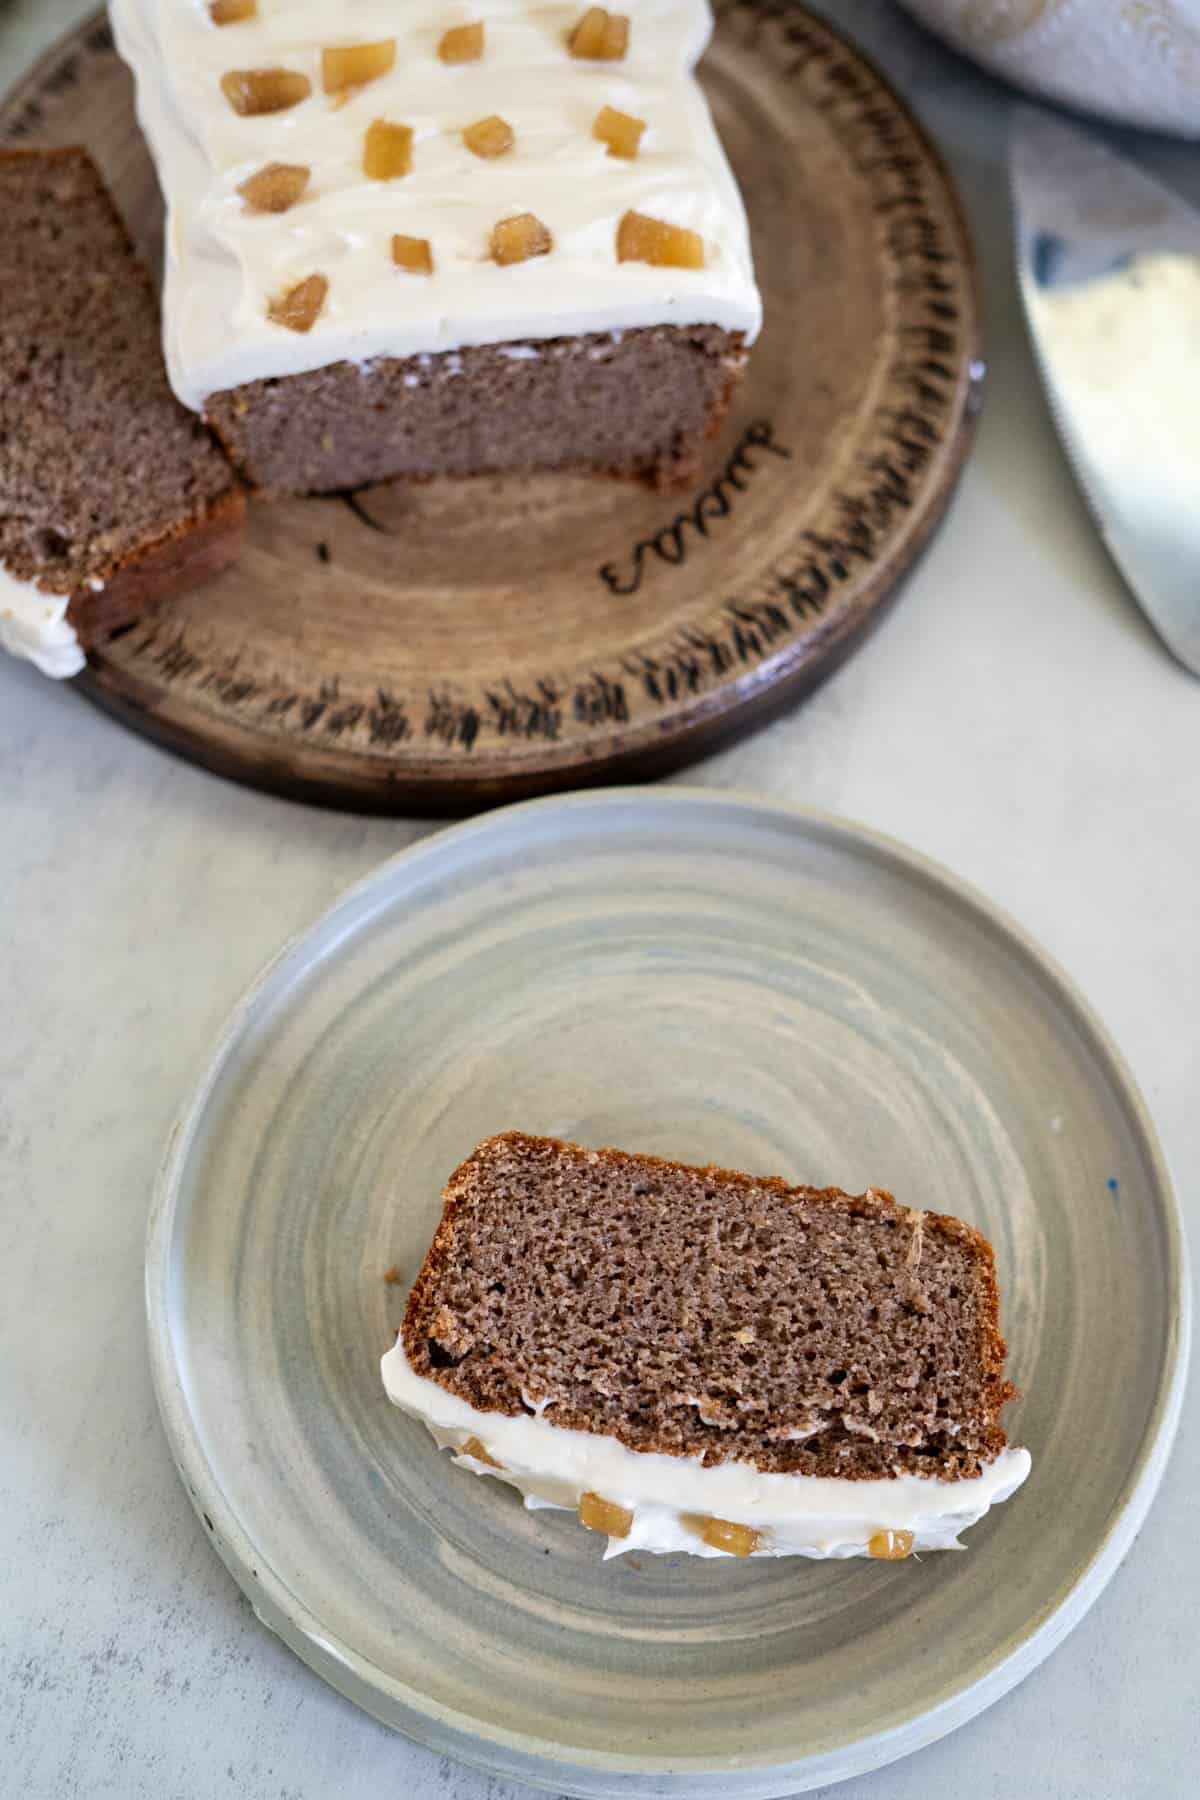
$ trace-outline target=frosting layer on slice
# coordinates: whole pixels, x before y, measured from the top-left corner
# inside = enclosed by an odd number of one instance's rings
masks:
[[[905,1475],[890,1479],[847,1480],[763,1472],[741,1461],[706,1467],[697,1459],[632,1451],[613,1437],[554,1426],[544,1405],[517,1416],[481,1411],[412,1369],[400,1338],[382,1359],[381,1372],[388,1396],[396,1405],[425,1424],[440,1447],[454,1450],[456,1460],[476,1473],[497,1478],[523,1493],[526,1506],[577,1509],[589,1493],[630,1515],[628,1535],[609,1538],[605,1558],[628,1551],[681,1552],[712,1558],[729,1552],[705,1540],[704,1527],[714,1520],[748,1528],[754,1539],[750,1555],[838,1559],[881,1554],[880,1536],[901,1533],[900,1546],[915,1552],[963,1548],[958,1536],[1018,1489],[1030,1472],[1031,1457],[1025,1448],[1005,1448],[977,1477],[956,1481]]]
[[[47,676],[63,679],[73,677],[84,668],[86,660],[75,631],[67,617],[70,595],[48,592],[33,582],[20,579],[0,564],[0,650],[30,661]]]

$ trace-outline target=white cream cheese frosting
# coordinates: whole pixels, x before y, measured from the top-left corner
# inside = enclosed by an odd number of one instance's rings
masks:
[[[67,618],[70,595],[50,593],[33,582],[21,580],[0,564],[0,650],[31,662],[45,674],[54,678],[67,679],[79,673],[85,667],[86,659],[75,631]]]
[[[255,18],[214,26],[204,0],[111,0],[117,46],[136,75],[139,118],[155,159],[167,206],[164,342],[170,382],[183,404],[200,411],[209,395],[253,380],[290,375],[344,360],[359,363],[473,346],[666,324],[713,325],[756,337],[762,314],[741,198],[693,71],[712,29],[708,0],[619,0],[631,23],[628,55],[619,62],[572,59],[565,43],[584,1],[537,5],[536,0],[397,1],[259,0]],[[705,243],[704,269],[673,269],[615,260],[616,225],[629,208],[698,232]],[[228,71],[274,67],[301,72],[311,81],[311,96],[285,112],[249,117],[235,115],[219,85]],[[321,49],[390,38],[397,40],[394,68],[341,103],[321,90]],[[246,212],[237,186],[270,161],[311,168],[305,196],[283,214]],[[369,181],[361,171],[364,133],[380,117],[413,128],[411,174],[391,181]],[[502,268],[487,256],[491,229],[498,220],[523,211],[535,214],[553,234],[551,254]],[[315,272],[330,283],[322,314],[306,334],[270,321],[269,301]],[[611,157],[591,129],[605,105],[647,121],[637,159]],[[462,127],[491,114],[503,115],[516,133],[512,151],[491,161],[474,156],[463,143]],[[442,31],[478,19],[485,25],[485,53],[480,61],[447,67],[436,56]],[[395,233],[430,239],[435,273],[417,277],[394,268],[389,249]]]
[[[728,1553],[703,1542],[694,1521],[710,1517],[746,1526],[760,1534],[753,1555],[838,1559],[868,1555],[870,1539],[885,1530],[911,1532],[913,1552],[963,1548],[958,1535],[1018,1489],[1030,1472],[1030,1453],[1021,1447],[1004,1449],[976,1478],[953,1481],[907,1475],[858,1481],[764,1472],[739,1461],[706,1467],[697,1459],[632,1451],[615,1438],[552,1425],[545,1402],[531,1413],[516,1416],[480,1411],[412,1368],[399,1338],[380,1364],[384,1386],[393,1403],[425,1424],[440,1448],[450,1448],[462,1466],[517,1488],[529,1509],[547,1506],[576,1510],[584,1493],[596,1494],[633,1514],[628,1536],[608,1539],[605,1558],[636,1550],[655,1553],[682,1552],[711,1558]],[[473,1438],[500,1467],[494,1467],[462,1449]]]

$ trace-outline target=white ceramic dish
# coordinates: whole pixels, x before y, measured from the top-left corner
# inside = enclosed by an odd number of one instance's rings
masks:
[[[585,1796],[780,1796],[855,1774],[913,1750],[972,1716],[1031,1671],[1084,1613],[1127,1550],[1159,1482],[1178,1414],[1188,1342],[1188,1291],[1180,1221],[1153,1129],[1119,1057],[1084,1004],[1033,944],[941,869],[854,825],[717,792],[601,791],[504,810],[427,840],[376,871],[270,966],[236,1011],[171,1141],[150,1221],[147,1274],[153,1369],[166,1429],[183,1479],[219,1553],[267,1622],[322,1676],[373,1714],[427,1744],[514,1778]],[[1013,1375],[1028,1397],[1009,1410],[1009,1434],[1035,1455],[1027,1487],[971,1533],[969,1551],[899,1565],[624,1558],[602,1567],[596,1541],[565,1515],[524,1513],[515,1497],[452,1466],[383,1396],[377,1364],[402,1310],[404,1289],[382,1279],[394,1263],[411,1279],[432,1231],[444,1176],[477,1140],[508,1125],[858,1188],[871,1182],[979,1223],[996,1245]]]

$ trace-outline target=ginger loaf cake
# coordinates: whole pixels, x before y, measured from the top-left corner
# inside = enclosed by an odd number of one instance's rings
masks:
[[[154,157],[168,210],[163,343],[177,397],[209,420],[247,481],[267,495],[327,492],[393,477],[566,470],[644,477],[666,488],[689,482],[727,407],[762,319],[742,201],[693,70],[712,31],[708,0],[624,0],[624,10],[522,1],[358,0],[352,9],[317,0],[112,0],[117,45],[136,75],[139,118]]]
[[[84,666],[86,650],[137,618],[153,601],[215,573],[237,553],[245,505],[231,470],[203,424],[173,398],[162,364],[157,299],[95,165],[81,148],[0,151],[0,460],[0,646],[55,677],[72,677]]]
[[[1016,1391],[1005,1378],[993,1252],[983,1236],[957,1218],[905,1208],[881,1190],[856,1196],[509,1132],[484,1142],[448,1181],[441,1221],[412,1291],[396,1343],[381,1360],[386,1392],[466,1468],[517,1487],[528,1506],[567,1507],[608,1540],[607,1556],[634,1550],[702,1555],[902,1558],[914,1552],[961,1547],[958,1534],[1020,1486],[1031,1468],[1027,1450],[1008,1447],[999,1413]]]

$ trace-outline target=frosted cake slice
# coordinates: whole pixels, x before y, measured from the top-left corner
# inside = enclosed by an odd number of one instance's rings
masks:
[[[567,1507],[608,1540],[608,1553],[683,1551],[698,1555],[904,1558],[913,1552],[960,1547],[958,1534],[1019,1487],[1031,1468],[1027,1450],[1008,1447],[999,1412],[1016,1391],[1006,1379],[992,1250],[976,1230],[952,1217],[907,1209],[879,1190],[857,1196],[512,1133],[485,1141],[448,1181],[441,1222],[411,1293],[398,1339],[381,1363],[386,1392],[465,1467],[518,1488],[529,1506]]]

